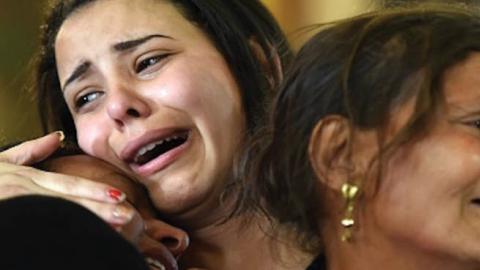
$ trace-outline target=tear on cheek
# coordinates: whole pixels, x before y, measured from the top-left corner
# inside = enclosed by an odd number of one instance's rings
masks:
[[[86,132],[78,132],[78,142],[80,147],[83,151],[89,155],[96,157],[100,157],[101,153],[105,151],[106,150],[102,149],[108,146],[107,140],[103,141],[97,131],[93,130],[89,130]]]
[[[165,104],[167,104],[172,107],[185,109],[186,107],[190,111],[194,110],[201,105],[204,98],[203,96],[205,93],[197,90],[202,88],[197,85],[193,85],[187,82],[175,84],[175,87],[166,87],[166,86],[156,89],[159,99]]]

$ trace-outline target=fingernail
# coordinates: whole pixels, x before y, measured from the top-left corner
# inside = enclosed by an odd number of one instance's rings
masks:
[[[131,220],[133,218],[134,212],[127,208],[127,207],[122,206],[118,206],[116,207],[115,207],[112,213],[113,218],[118,221],[121,222],[127,222]]]
[[[59,137],[59,141],[62,142],[64,141],[65,137],[65,136],[64,132],[60,130],[61,131],[55,131],[54,133]]]
[[[108,196],[118,202],[125,200],[126,196],[123,192],[117,189],[111,188],[107,190],[107,192]]]

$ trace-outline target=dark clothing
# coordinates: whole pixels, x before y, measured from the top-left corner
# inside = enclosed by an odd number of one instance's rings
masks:
[[[25,196],[0,202],[0,270],[31,270],[36,269],[61,270],[103,270],[110,269],[149,270],[142,256],[130,243],[125,240],[107,224],[88,210],[74,203],[61,199],[39,196]]]
[[[319,255],[321,256],[316,257],[314,261],[310,264],[306,270],[326,270],[326,261],[323,255]]]

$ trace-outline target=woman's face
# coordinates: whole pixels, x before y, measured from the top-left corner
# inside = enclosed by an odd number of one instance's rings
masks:
[[[443,82],[445,98],[445,104],[441,106],[426,137],[411,145],[400,147],[387,162],[379,189],[372,199],[367,199],[360,225],[362,229],[370,231],[374,235],[385,236],[394,242],[396,248],[406,247],[415,255],[421,250],[433,256],[442,256],[445,260],[451,257],[468,261],[480,261],[480,76],[480,53],[473,53],[466,60],[446,71]],[[411,106],[406,105],[394,117],[394,130],[399,128],[412,113]]]
[[[158,209],[176,217],[190,218],[201,210],[210,211],[230,174],[233,155],[245,129],[245,122],[239,89],[224,59],[204,33],[184,18],[173,5],[166,1],[142,0],[99,0],[77,10],[64,23],[60,29],[55,44],[58,73],[64,96],[74,119],[79,145],[85,152],[113,164],[145,185]]]

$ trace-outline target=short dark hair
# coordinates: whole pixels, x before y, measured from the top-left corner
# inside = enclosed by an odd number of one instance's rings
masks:
[[[274,18],[259,0],[167,0],[175,5],[185,18],[205,32],[225,59],[239,86],[246,115],[248,131],[252,132],[259,126],[264,118],[266,105],[273,95],[273,91],[280,82],[283,66],[287,65],[292,55],[291,51],[284,35]],[[53,4],[42,29],[41,48],[39,54],[34,89],[37,93],[39,114],[44,132],[62,129],[69,138],[77,138],[73,120],[62,94],[56,67],[54,44],[58,30],[69,15],[80,7],[98,0],[60,0]],[[259,52],[251,45],[251,41],[256,42],[264,55],[265,59],[259,59]],[[281,64],[277,61],[279,56]]]
[[[480,51],[480,13],[476,8],[456,5],[422,5],[377,11],[328,25],[313,37],[300,51],[287,74],[278,96],[274,102],[270,123],[264,132],[257,135],[237,169],[241,179],[245,179],[245,185],[239,201],[239,210],[265,213],[277,222],[299,233],[299,243],[304,248],[318,251],[321,247],[319,231],[325,216],[316,175],[309,161],[308,148],[311,134],[317,122],[329,115],[339,115],[349,120],[353,129],[376,130],[379,134],[380,151],[377,161],[380,166],[386,152],[390,153],[399,146],[425,135],[435,111],[443,101],[442,79],[446,70],[464,59],[473,51]],[[407,123],[388,144],[383,138],[382,133],[388,124],[390,112],[417,96],[414,112]]]

